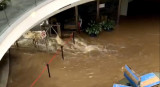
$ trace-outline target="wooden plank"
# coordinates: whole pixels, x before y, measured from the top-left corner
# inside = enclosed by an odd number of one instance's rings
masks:
[[[76,26],[78,25],[73,25],[65,24],[64,27],[64,29],[69,29],[74,30],[78,28]]]

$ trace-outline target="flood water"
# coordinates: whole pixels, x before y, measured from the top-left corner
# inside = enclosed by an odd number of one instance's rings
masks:
[[[141,17],[135,16],[137,17],[130,17],[122,18],[119,24],[114,31],[110,32],[102,32],[99,36],[94,38],[87,35],[83,33],[76,35],[75,44],[71,42],[67,45],[64,46],[64,56],[65,60],[62,60],[61,53],[54,58],[50,66],[51,78],[48,77],[47,71],[45,71],[41,78],[37,82],[34,87],[112,87],[113,83],[115,83],[124,78],[122,68],[125,64],[129,65],[136,73],[140,74],[152,72],[159,72],[159,52],[160,54],[159,47],[159,40],[160,32],[159,34],[160,24],[160,20],[158,16],[145,16]],[[10,74],[8,83],[8,87],[29,87],[42,71],[45,66],[54,55],[55,51],[51,52],[47,52],[39,50],[38,51],[34,48],[11,48],[11,54],[12,58],[10,60]]]

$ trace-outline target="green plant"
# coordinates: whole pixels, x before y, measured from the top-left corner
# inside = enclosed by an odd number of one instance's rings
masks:
[[[108,28],[114,28],[115,26],[115,21],[113,20],[109,20],[108,23]]]
[[[104,21],[101,23],[100,23],[104,30],[111,30],[112,28],[112,31],[115,26],[115,21],[113,20],[107,20],[109,21]]]
[[[92,22],[87,24],[90,26],[86,29],[86,32],[90,35],[95,34],[93,35],[98,35],[102,30],[102,26],[100,24],[96,24],[94,21],[90,21]]]

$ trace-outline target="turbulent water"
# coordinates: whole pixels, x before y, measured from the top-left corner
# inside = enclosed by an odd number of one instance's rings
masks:
[[[64,49],[72,51],[76,51],[76,53],[87,53],[93,51],[107,52],[109,51],[107,50],[106,46],[100,45],[96,44],[98,45],[90,45],[86,43],[88,42],[81,38],[76,38],[75,41],[76,43],[75,44],[71,43],[73,44],[69,47],[70,46],[66,46],[66,48]]]
[[[64,47],[64,60],[62,60],[61,52],[55,57],[54,55],[56,50],[60,48],[55,38],[57,37],[50,37],[47,42],[48,44],[49,54],[46,48],[45,41],[39,41],[38,46],[40,47],[35,48],[33,44],[31,39],[22,39],[18,41],[20,49],[11,49],[10,72],[8,83],[8,87],[29,87],[42,71],[45,65],[52,59],[53,59],[50,65],[51,78],[48,78],[48,71],[45,71],[41,78],[37,82],[34,87],[113,87],[113,84],[124,78],[122,68],[126,64],[132,68],[136,73],[140,74],[154,72],[159,72],[159,30],[160,28],[159,23],[159,19],[155,17],[147,17],[141,18],[137,18],[132,18],[121,20],[122,21],[118,27],[112,32],[102,32],[98,37],[94,38],[90,37],[84,33],[76,34],[75,44],[71,41],[66,45]],[[63,39],[64,42],[69,39]],[[27,48],[20,48],[25,47]],[[41,50],[43,51],[36,51]]]
[[[74,56],[75,55],[82,53],[85,54],[90,52],[93,51],[97,51],[105,53],[117,52],[117,50],[110,49],[106,49],[109,48],[107,47],[112,45],[110,44],[107,45],[107,46],[96,44],[97,45],[87,44],[87,41],[84,39],[80,37],[76,37],[75,40],[75,44],[73,44],[71,40],[69,43],[69,45],[66,44],[65,46],[64,44],[65,40],[64,42],[62,39],[55,37],[50,37],[46,42],[46,44],[44,40],[39,41],[37,45],[38,45],[38,48],[36,48],[42,51],[46,51],[48,50],[50,52],[54,52],[58,50],[59,48],[60,50],[60,46],[63,45],[64,45],[64,49],[64,50],[66,53],[73,52],[74,52]],[[18,43],[20,46],[21,47],[32,47],[30,48],[34,47],[33,42],[31,39],[22,39],[18,41]]]

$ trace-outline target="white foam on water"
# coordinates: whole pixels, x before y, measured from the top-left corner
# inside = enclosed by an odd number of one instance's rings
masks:
[[[54,52],[58,50],[59,46],[57,41],[56,38],[49,38],[48,41],[48,50]]]
[[[62,46],[64,46],[64,41],[57,35],[55,39],[56,39],[57,43]]]
[[[37,49],[44,51],[48,51],[46,50],[53,52],[57,51],[58,47],[58,42],[57,44],[56,38],[52,38],[54,37],[50,38],[49,38],[47,42],[47,46],[46,48],[46,43],[43,41],[38,41],[37,46],[38,48]],[[31,39],[20,39],[19,38],[18,43],[20,46],[21,47],[29,47],[27,48],[31,47],[34,47],[33,40]],[[47,50],[47,48],[48,48],[48,49]]]
[[[20,39],[19,41],[18,39],[18,44],[23,47],[27,47],[31,46],[32,43],[33,45],[33,40],[29,39]]]
[[[70,47],[67,45],[64,46],[64,50],[69,51],[67,52],[74,51],[76,53],[87,53],[93,51],[100,51],[107,52],[107,51],[106,47],[105,47],[101,45],[88,45],[87,42],[88,41],[86,41],[82,38],[75,38],[75,42],[77,43],[74,44],[70,42],[69,44],[71,44],[71,47]],[[64,45],[64,41],[58,36],[55,38],[48,38],[47,45],[48,43],[48,50],[51,51],[56,51],[59,47]],[[34,46],[33,41],[34,40],[28,39],[20,39],[18,42],[20,45],[24,47],[24,46],[29,47],[32,45],[33,46]],[[46,44],[41,42],[40,40],[38,43],[38,45],[37,43],[39,49],[43,50],[47,50],[46,45]]]
[[[80,54],[84,54],[94,51],[103,53],[108,54],[114,54],[118,51],[116,50],[115,50],[112,48],[116,46],[113,45],[112,47],[112,44],[108,44],[107,46],[99,44],[93,45],[94,44],[89,45],[91,44],[87,44],[87,40],[84,39],[80,37],[75,38],[75,44],[73,44],[71,40],[69,43],[71,45],[65,45],[64,44],[64,41],[58,36],[56,37],[52,37],[48,38],[47,45],[47,46],[46,48],[46,44],[41,41],[38,42],[38,47],[37,49],[45,51],[54,52],[56,52],[59,48],[60,50],[60,46],[63,46],[64,45],[64,48],[64,52],[67,53],[71,54],[76,56],[76,55]],[[19,44],[24,45],[23,48],[24,46],[31,47],[28,45],[32,45],[33,48],[34,45],[31,39],[22,39],[18,41]]]
[[[71,52],[71,50],[75,52],[76,53],[87,53],[93,51],[107,52],[107,50],[105,46],[101,45],[88,45],[86,41],[84,39],[80,38],[76,38],[75,41],[76,43],[75,44],[69,43],[72,44],[71,47],[65,46],[66,51],[67,50],[70,50]]]

